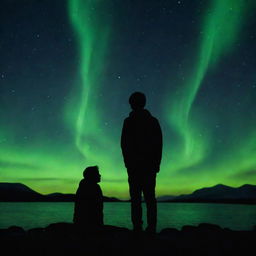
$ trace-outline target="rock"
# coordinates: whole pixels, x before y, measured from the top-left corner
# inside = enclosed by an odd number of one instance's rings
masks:
[[[184,232],[194,232],[198,230],[196,226],[188,225],[186,225],[182,227],[181,231]]]
[[[19,234],[24,234],[25,232],[25,231],[22,227],[16,226],[10,226],[8,229],[9,232]]]
[[[32,228],[34,229],[30,229],[26,232],[30,235],[33,236],[34,235],[38,235],[39,233],[39,235],[44,233],[45,231],[45,229],[43,228]]]
[[[169,237],[178,235],[179,233],[179,231],[177,229],[173,228],[166,228],[162,230],[159,232],[159,235],[164,236],[169,236]]]
[[[202,223],[198,225],[199,230],[204,231],[214,231],[219,232],[217,231],[222,231],[222,228],[219,226],[215,224],[203,223]]]
[[[55,223],[48,225],[45,229],[46,232],[53,232],[62,234],[67,233],[73,233],[75,228],[73,223],[69,223],[62,222],[58,223]]]
[[[147,236],[144,231],[139,235],[128,229],[109,225],[105,225],[102,232],[96,232],[92,235],[82,235],[78,234],[72,223],[54,223],[44,228],[36,228],[25,231],[20,227],[13,226],[7,229],[0,230],[2,251],[7,250],[9,255],[60,255],[64,254],[77,255],[92,255],[99,256],[103,255],[124,256],[137,255],[144,256],[156,255],[160,256],[173,255],[188,255],[192,254],[203,255],[247,255],[253,249],[256,242],[255,231],[235,231],[223,229],[216,225],[205,223],[200,224],[197,226],[184,226],[181,231],[173,228],[166,228],[162,230],[153,237]]]

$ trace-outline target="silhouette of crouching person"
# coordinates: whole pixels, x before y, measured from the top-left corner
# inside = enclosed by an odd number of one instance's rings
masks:
[[[74,212],[73,221],[76,227],[78,232],[83,233],[92,233],[100,231],[103,227],[104,223],[103,218],[103,196],[101,188],[98,184],[101,180],[101,176],[99,172],[98,166],[89,166],[84,170],[83,175],[84,178],[80,181],[79,186],[76,192],[75,199]]]

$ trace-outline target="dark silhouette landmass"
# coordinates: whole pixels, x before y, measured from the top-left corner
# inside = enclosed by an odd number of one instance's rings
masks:
[[[180,230],[172,228],[166,228],[152,236],[145,232],[135,233],[127,228],[105,225],[103,231],[98,233],[86,233],[79,235],[76,231],[74,224],[70,223],[53,223],[46,227],[41,227],[25,230],[21,227],[16,226],[12,226],[6,229],[0,229],[1,249],[7,255],[94,255],[119,255],[138,255],[142,256],[161,255],[165,256],[168,255],[206,255],[251,255],[255,249],[256,237],[256,226],[250,230],[238,231],[222,228],[214,224],[202,223],[197,226],[185,226]]]
[[[176,256],[191,255],[249,255],[254,251],[256,240],[256,226],[252,227],[251,230],[233,230],[208,223],[202,223],[197,226],[186,225],[180,230],[170,227],[165,228],[160,231],[153,234],[143,231],[138,233],[123,227],[104,225],[99,229],[83,229],[82,234],[74,223],[53,223],[45,227],[39,227],[27,230],[22,227],[14,226],[0,230],[1,250],[7,255],[95,255],[93,256],[118,255],[128,256],[135,255],[144,256],[158,255],[162,256],[171,255]],[[44,196],[21,184],[0,183],[0,200],[6,201],[8,193],[13,193],[8,199],[13,201],[17,200],[38,201],[56,200],[60,200],[63,194],[57,193]],[[223,192],[230,198],[234,198],[236,193],[239,194],[239,198],[254,198],[247,195],[254,195],[256,185],[245,185],[235,189],[222,185],[218,185],[211,188],[206,188],[198,190],[190,195],[185,195],[194,198],[211,198],[215,199],[218,194],[220,198]],[[72,195],[69,194],[69,200],[72,200]],[[171,198],[173,203],[175,198]],[[184,194],[181,199],[184,200]],[[18,192],[19,196],[15,196]]]
[[[33,190],[27,186],[23,184],[19,183],[0,183],[0,201],[3,202],[74,202],[75,198],[75,194],[74,194],[52,193],[47,195],[43,195]],[[103,196],[103,201],[106,202],[119,202],[122,201],[118,199],[113,197],[109,197]]]
[[[18,201],[16,202],[23,201],[42,201],[44,198],[44,196],[37,192],[31,189],[27,186],[23,184],[19,183],[0,183],[0,201]]]
[[[158,202],[184,202],[207,203],[227,203],[256,204],[256,185],[252,185],[246,184],[236,188],[220,184],[212,187],[199,189],[190,194],[186,195],[174,196],[169,195],[163,196],[157,198]],[[75,195],[73,194],[51,193],[53,194],[43,195],[20,183],[0,183],[0,202],[17,202],[21,201],[26,202],[40,201],[45,202],[73,202]],[[104,202],[129,202],[129,200],[121,200],[117,198],[113,197],[108,197],[104,196]]]
[[[191,194],[178,196],[168,200],[166,201],[171,202],[200,202],[215,203],[213,202],[220,203],[241,203],[256,204],[256,185],[252,185],[246,184],[236,188],[220,184],[217,185],[212,187],[199,189],[195,191]]]

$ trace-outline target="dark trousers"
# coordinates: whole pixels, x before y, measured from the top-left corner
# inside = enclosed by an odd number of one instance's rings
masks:
[[[128,175],[129,189],[131,200],[131,216],[134,229],[141,229],[143,224],[142,217],[142,192],[143,194],[147,209],[147,228],[154,230],[156,229],[157,219],[157,204],[155,196],[156,177],[156,173],[152,172],[143,172],[140,170],[128,170]]]

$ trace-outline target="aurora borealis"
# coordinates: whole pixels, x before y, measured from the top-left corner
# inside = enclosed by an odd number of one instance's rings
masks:
[[[245,184],[256,184],[256,77],[255,73],[256,61],[256,2],[239,0],[182,0],[178,1],[152,0],[135,1],[131,0],[77,0],[11,1],[3,0],[1,4],[0,18],[1,22],[0,109],[0,181],[5,182],[20,182],[43,194],[56,192],[74,193],[81,178],[83,169],[89,165],[98,165],[102,176],[101,186],[105,196],[128,198],[127,174],[123,163],[120,146],[120,138],[123,121],[130,111],[127,100],[133,91],[143,91],[148,98],[147,108],[159,121],[162,127],[164,142],[162,165],[157,180],[157,195],[190,193],[196,189],[215,185],[220,183],[235,187]]]

